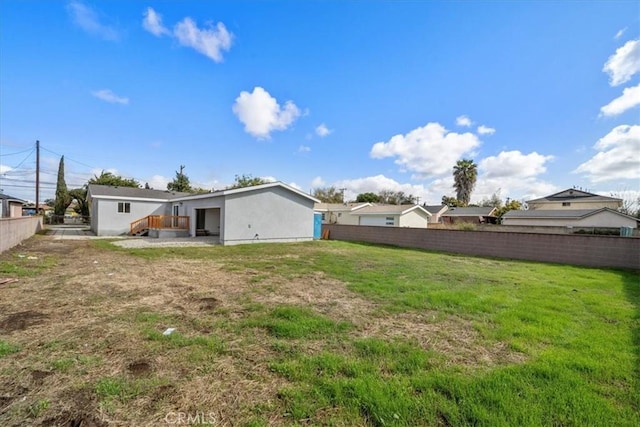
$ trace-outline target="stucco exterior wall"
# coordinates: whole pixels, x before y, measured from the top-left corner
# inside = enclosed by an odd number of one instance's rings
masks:
[[[633,228],[637,228],[637,222],[630,218],[626,218],[611,212],[604,211],[599,213],[582,219],[534,218],[503,218],[503,225],[533,226],[588,227],[611,228],[616,228],[624,226]]]
[[[218,221],[219,229],[209,225],[209,213],[205,218],[205,228],[214,233],[219,232],[221,240],[223,238],[224,230],[224,209],[225,203],[224,196],[217,197],[203,198],[192,200],[184,201],[182,207],[185,215],[190,216],[190,236],[196,236],[196,209],[220,209],[221,214],[218,215]]]
[[[377,226],[394,227],[398,226],[398,215],[388,214],[390,215],[363,215],[359,216],[359,220],[358,225],[369,226]],[[387,224],[387,218],[393,218],[393,224]]]
[[[341,211],[325,211],[327,212],[318,211],[316,212],[323,214],[324,218],[322,221],[323,224],[329,224],[333,223],[349,225],[358,225],[359,218],[357,215],[357,211],[353,212],[347,210]]]
[[[17,245],[24,240],[29,238],[42,229],[42,216],[27,216],[29,217],[5,218],[0,219],[0,253]]]
[[[567,200],[571,204],[568,206],[562,206],[562,202],[530,202],[528,205],[529,210],[551,210],[590,209],[610,208],[614,210],[618,209],[619,205],[617,202],[609,202],[605,201],[599,202],[591,202],[585,201]]]
[[[91,228],[94,233],[99,236],[112,236],[126,234],[130,232],[130,223],[149,215],[170,215],[170,204],[163,202],[139,201],[130,200],[92,199]],[[123,202],[130,203],[130,213],[118,213],[118,202]]]
[[[313,239],[313,226],[314,202],[299,195],[278,187],[270,188],[226,196],[225,208],[222,212],[223,232],[221,232],[220,240],[222,244],[227,245],[256,242],[273,241],[281,242],[311,240]]]
[[[429,216],[420,211],[416,209],[412,211],[400,216],[399,219],[399,227],[427,228],[428,224]]]

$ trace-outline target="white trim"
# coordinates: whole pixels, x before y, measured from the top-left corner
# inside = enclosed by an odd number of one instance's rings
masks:
[[[134,197],[113,196],[99,195],[91,195],[92,200],[93,199],[118,200],[121,201],[125,200],[128,201],[142,201],[163,202],[170,202],[176,199],[172,199],[148,198]]]
[[[277,180],[277,182],[268,183],[254,186],[237,188],[235,189],[222,190],[210,193],[206,193],[186,196],[172,199],[169,201],[183,201],[204,199],[208,198],[212,198],[253,191],[275,187],[281,187],[317,203],[321,202],[310,195],[281,182]]]

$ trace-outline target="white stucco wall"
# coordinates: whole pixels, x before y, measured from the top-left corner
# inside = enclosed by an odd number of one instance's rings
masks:
[[[91,228],[97,236],[110,236],[126,234],[130,232],[130,224],[134,221],[150,215],[170,215],[170,204],[163,202],[140,201],[126,200],[96,199],[92,199],[91,224]],[[118,202],[123,202],[130,203],[130,213],[118,213]]]
[[[275,241],[279,242],[313,240],[313,201],[280,187],[271,187],[265,189],[243,192],[226,196],[225,208],[222,212],[222,230],[220,238],[222,244],[228,245],[255,242],[266,242]]]
[[[590,202],[584,201],[568,200],[569,206],[562,206],[562,202],[535,202],[528,205],[529,210],[559,210],[582,209],[594,209],[609,208],[614,210],[618,209],[619,205],[616,201],[610,202],[606,201],[598,202]]]
[[[403,215],[399,216],[399,226],[402,227],[427,228],[428,224],[429,216],[425,213],[415,208],[414,210]]]
[[[391,227],[398,226],[399,222],[398,215],[389,214],[383,215],[363,215],[359,216],[359,225],[374,226],[384,226]],[[393,224],[387,224],[387,218],[393,218]]]
[[[637,228],[637,223],[635,220],[621,216],[611,212],[604,211],[594,215],[592,215],[581,220],[572,219],[522,218],[503,218],[503,225],[537,226],[586,227],[609,228],[616,228],[624,226],[628,227]]]

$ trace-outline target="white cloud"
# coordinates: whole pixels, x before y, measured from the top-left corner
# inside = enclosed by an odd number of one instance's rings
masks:
[[[593,148],[599,151],[594,157],[578,166],[573,172],[586,175],[593,183],[598,182],[625,179],[636,179],[640,178],[640,144],[640,125],[621,125],[616,127],[609,133],[598,141]]]
[[[162,21],[162,16],[158,13],[152,8],[148,7],[144,14],[143,24],[143,28],[154,35],[158,37],[165,35],[170,35],[169,30],[163,26]]]
[[[289,182],[288,185],[300,191],[304,191],[301,186],[294,182]]]
[[[119,32],[111,26],[101,23],[97,13],[89,7],[78,1],[72,1],[67,4],[67,10],[71,18],[75,24],[90,34],[98,36],[106,40],[115,41],[120,38]]]
[[[395,135],[387,142],[379,142],[373,145],[370,154],[372,158],[396,157],[395,163],[401,166],[402,170],[416,172],[418,177],[440,176],[450,174],[455,163],[465,154],[469,153],[480,145],[480,141],[477,136],[469,132],[462,134],[447,131],[440,123],[429,123],[423,127],[416,128],[405,135]]]
[[[328,127],[323,123],[316,127],[315,131],[318,136],[323,137],[327,136],[333,132],[333,130],[328,129]]]
[[[92,95],[106,102],[113,103],[117,103],[125,105],[129,104],[129,98],[116,95],[115,93],[108,89],[103,89],[96,91],[92,92]]]
[[[610,78],[610,86],[616,86],[629,81],[636,73],[640,72],[640,39],[629,41],[619,48],[616,51],[613,55],[609,57],[603,68],[603,72],[609,73]]]
[[[483,135],[491,135],[495,133],[496,131],[496,129],[484,125],[480,125],[477,129],[478,134]]]
[[[626,27],[619,30],[614,37],[616,40],[622,37],[628,28]]]
[[[601,115],[606,116],[613,116],[621,114],[630,109],[640,104],[640,83],[636,86],[623,89],[622,95],[601,108]]]
[[[245,126],[245,131],[258,138],[269,138],[272,131],[279,130],[284,130],[292,124],[300,115],[300,111],[296,105],[291,101],[286,101],[282,109],[276,99],[261,87],[255,87],[252,93],[242,91],[236,99],[232,109],[239,119]]]
[[[368,192],[378,193],[383,190],[402,191],[406,194],[420,197],[420,203],[439,203],[441,196],[437,196],[433,194],[423,185],[408,184],[408,183],[403,184],[398,182],[381,174],[379,175],[354,179],[341,180],[331,184],[337,188],[346,188],[345,193],[345,200],[355,200],[358,194]],[[431,200],[437,197],[437,201]]]
[[[311,182],[311,187],[313,188],[317,188],[322,187],[326,185],[326,181],[321,178],[323,177],[317,176]]]
[[[214,26],[210,24],[208,28],[202,29],[198,28],[195,22],[191,18],[187,17],[174,26],[174,35],[183,46],[190,47],[203,54],[216,62],[223,62],[222,51],[228,51],[231,47],[233,35],[228,31],[223,23],[219,22]]]
[[[311,151],[311,148],[309,146],[301,145],[300,145],[298,149],[298,152],[301,153],[306,153]]]
[[[478,167],[483,176],[487,178],[503,178],[508,177],[520,179],[534,177],[547,171],[546,170],[545,163],[552,160],[554,156],[546,156],[533,152],[526,155],[517,150],[512,151],[502,151],[496,156],[487,157],[481,160]]]
[[[467,127],[471,127],[471,126],[473,123],[470,118],[464,115],[462,115],[456,118],[456,123],[458,126]]]
[[[154,175],[145,182],[148,183],[151,188],[158,190],[166,190],[167,188],[168,183],[173,181],[173,178],[169,178],[161,175]],[[143,185],[146,183],[142,182],[141,184]]]

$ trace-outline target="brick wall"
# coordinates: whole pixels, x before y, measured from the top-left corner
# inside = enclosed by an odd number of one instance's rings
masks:
[[[330,239],[374,243],[480,256],[548,262],[586,266],[640,269],[640,238],[626,238],[611,236],[575,235],[495,232],[385,227],[338,225],[323,224],[323,231],[328,230]]]

